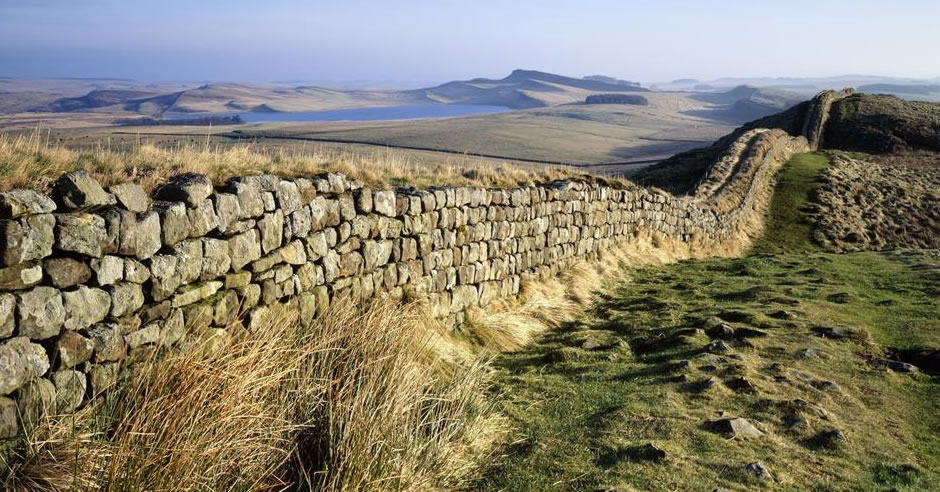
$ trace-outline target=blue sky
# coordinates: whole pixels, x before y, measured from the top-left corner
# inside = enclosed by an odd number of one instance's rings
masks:
[[[604,74],[648,82],[685,77],[708,79],[723,76],[822,76],[855,73],[918,77],[940,77],[940,3],[935,0],[859,1],[826,0],[777,2],[698,0],[666,0],[646,2],[622,0],[541,1],[359,0],[225,0],[0,0],[0,76],[122,77],[156,81],[181,80],[271,81],[276,80],[373,81],[430,82],[481,76],[500,77],[520,67],[573,75]]]

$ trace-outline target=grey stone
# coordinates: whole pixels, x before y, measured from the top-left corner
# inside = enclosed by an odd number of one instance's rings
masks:
[[[229,249],[231,262],[231,268],[235,270],[240,270],[246,265],[261,258],[262,253],[257,231],[253,229],[235,236],[227,240]]]
[[[68,330],[81,330],[101,321],[107,316],[111,308],[111,295],[103,290],[80,285],[76,290],[62,292],[65,310],[65,316],[64,327]]]
[[[378,267],[386,265],[389,261],[392,251],[392,245],[391,241],[374,241],[368,240],[363,242],[362,252],[364,259],[366,271],[371,271]]]
[[[151,297],[156,301],[161,301],[171,296],[180,285],[180,278],[177,274],[177,268],[178,260],[175,256],[169,255],[156,255],[150,259],[151,283]]]
[[[159,214],[153,211],[149,211],[139,215],[137,221],[133,244],[133,250],[132,254],[141,260],[150,258],[160,250],[162,246],[162,232]]]
[[[354,198],[357,211],[362,214],[368,214],[372,212],[373,208],[373,191],[369,188],[361,188],[353,193]]]
[[[15,337],[0,344],[0,395],[7,395],[23,386],[27,382],[39,377],[46,373],[50,367],[49,361],[45,350],[41,345],[33,343],[26,337]]]
[[[25,189],[16,189],[9,191],[0,193],[0,219],[11,219],[20,217],[25,215],[44,214],[52,212],[56,210],[56,205],[52,199],[41,194],[33,190]]]
[[[186,207],[183,203],[162,201],[153,203],[152,210],[157,213],[160,218],[162,242],[166,245],[171,246],[189,237],[190,231],[190,225]]]
[[[171,314],[164,322],[161,328],[160,335],[160,342],[162,346],[171,346],[181,340],[186,333],[186,329],[184,315],[182,309],[174,309]]]
[[[829,354],[823,350],[818,348],[808,348],[801,352],[802,356],[806,358],[820,358],[825,359],[829,358]]]
[[[27,261],[44,258],[51,255],[54,242],[54,231],[56,219],[52,214],[42,214],[25,217],[19,221],[5,220],[0,220],[0,250],[3,254],[0,258],[5,266],[14,266]]]
[[[326,238],[326,234],[323,232],[318,232],[311,235],[304,240],[307,247],[307,255],[310,260],[315,261],[326,255],[329,250]]]
[[[172,178],[169,182],[159,189],[157,193],[157,197],[162,200],[182,202],[191,208],[197,207],[209,197],[213,191],[212,183],[207,176],[194,173],[185,173]]]
[[[161,322],[153,322],[140,329],[132,332],[124,336],[125,342],[129,348],[134,349],[146,345],[155,344],[160,340],[161,328]]]
[[[53,286],[60,288],[65,288],[80,284],[86,283],[91,279],[92,271],[86,263],[66,257],[60,258],[48,258],[43,261],[43,269],[48,276]]]
[[[103,286],[111,285],[123,279],[124,275],[124,262],[120,257],[114,256],[105,256],[99,259],[92,259],[90,262],[91,269],[95,272],[97,284]]]
[[[725,339],[731,339],[735,337],[735,329],[725,322],[719,322],[721,323],[716,323],[706,328],[705,332],[710,338]]]
[[[187,209],[187,215],[190,225],[189,237],[194,238],[199,238],[218,228],[219,222],[212,201],[206,200],[200,203],[195,207]]]
[[[337,173],[327,173],[326,178],[330,187],[330,192],[336,194],[340,194],[345,192],[349,188],[349,184],[346,177],[344,175]]]
[[[56,403],[56,394],[55,387],[51,381],[43,378],[36,378],[25,384],[17,393],[17,405],[23,427],[33,427],[39,424],[42,416],[48,413],[55,413]]]
[[[0,339],[8,338],[12,335],[15,327],[15,315],[16,299],[14,295],[10,294],[0,293]]]
[[[84,373],[73,370],[62,370],[52,373],[52,379],[55,389],[55,408],[58,413],[65,413],[70,412],[78,408],[81,404],[84,398],[87,388],[87,379]]]
[[[760,462],[753,462],[745,465],[745,471],[751,476],[757,480],[762,482],[764,481],[773,480],[773,477],[769,470]]]
[[[252,263],[251,268],[253,272],[261,272],[266,271],[282,263],[286,263],[292,265],[301,265],[307,262],[305,247],[301,241],[296,240],[276,250],[256,261]]]
[[[743,418],[723,418],[716,420],[710,421],[706,423],[707,427],[714,432],[726,435],[729,437],[735,437],[745,439],[756,439],[764,436],[764,433],[759,430],[750,422]]]
[[[144,323],[148,323],[152,321],[166,319],[172,310],[171,302],[165,300],[146,307],[141,314],[141,321]]]
[[[43,272],[41,265],[37,263],[23,263],[15,266],[0,269],[0,290],[6,291],[19,290],[25,289],[37,284],[42,280]]]
[[[199,284],[186,286],[183,290],[172,299],[172,304],[174,308],[185,306],[194,303],[212,296],[223,286],[223,282],[219,281],[210,281]]]
[[[61,214],[56,217],[55,238],[55,245],[58,250],[77,253],[100,259],[103,254],[103,248],[108,242],[108,236],[105,226],[105,220],[101,216],[88,213],[74,213],[72,214]]]
[[[150,197],[142,187],[134,183],[123,183],[112,185],[109,190],[123,207],[132,212],[139,213],[145,212],[148,208],[150,204]]]
[[[204,259],[203,246],[203,241],[200,239],[190,239],[179,243],[173,246],[172,250],[177,260],[176,273],[179,276],[180,284],[183,285],[196,281],[200,276],[202,272]]]
[[[373,208],[375,212],[390,217],[396,216],[396,197],[394,191],[375,191],[373,199]]]
[[[195,303],[181,308],[184,318],[184,330],[189,333],[201,334],[210,326],[213,321],[214,313],[213,307],[206,303]]]
[[[10,398],[0,397],[0,439],[6,439],[15,437],[19,434],[18,412],[16,402]]]
[[[144,297],[142,289],[140,285],[128,282],[122,282],[109,287],[112,299],[110,315],[116,318],[133,313],[143,306],[144,301]]]
[[[900,361],[876,358],[871,361],[875,366],[891,370],[891,371],[905,373],[915,373],[919,372],[918,368],[912,364]]]
[[[223,240],[208,238],[202,238],[203,254],[203,262],[200,277],[201,280],[209,280],[214,279],[224,274],[230,270],[231,266],[231,259],[229,255],[229,247],[227,242]]]
[[[208,355],[206,356],[219,352],[228,344],[230,336],[226,330],[221,328],[208,328],[202,335],[199,341],[203,354]]]
[[[248,285],[251,281],[252,276],[250,272],[239,272],[235,273],[229,274],[225,276],[224,285],[224,289],[231,289],[240,288]]]
[[[120,363],[115,362],[113,363],[97,364],[90,367],[89,372],[89,380],[91,388],[91,394],[96,397],[117,383],[120,371]]]
[[[76,332],[71,331],[67,331],[57,338],[56,345],[56,352],[60,368],[72,368],[90,359],[94,351],[94,343],[89,339]]]
[[[707,350],[714,353],[725,353],[730,351],[732,349],[722,340],[715,340],[707,345]]]
[[[243,182],[233,181],[228,186],[229,191],[235,194],[239,204],[240,217],[244,219],[249,219],[259,217],[263,214],[265,209],[261,191],[258,187],[248,183]]]
[[[87,174],[84,170],[63,174],[53,185],[53,195],[57,203],[61,205],[65,210],[75,210],[114,205],[116,201],[114,196],[104,191],[98,182]]]
[[[95,362],[101,362],[116,361],[124,358],[126,354],[126,348],[120,327],[112,323],[101,323],[86,331],[95,348],[94,357]]]
[[[241,176],[235,179],[238,181],[249,184],[257,188],[258,190],[266,192],[274,191],[281,180],[281,178],[275,175],[269,174],[259,174],[255,175]]]
[[[345,194],[338,197],[338,204],[341,220],[346,221],[352,220],[356,215],[355,203],[353,197],[349,194]]]
[[[229,193],[218,193],[214,195],[214,206],[217,218],[218,226],[219,231],[223,233],[231,232],[236,223],[241,219],[241,213],[240,204],[237,196]]]
[[[42,340],[58,335],[65,321],[65,311],[60,292],[56,289],[49,287],[36,287],[28,291],[17,294],[17,314],[18,320],[17,327],[18,335],[28,337],[34,340]]]
[[[307,237],[312,229],[311,218],[309,207],[302,207],[288,216],[287,220],[291,233],[290,237],[297,237],[302,238]]]
[[[251,309],[258,305],[261,295],[261,286],[255,283],[253,283],[239,289],[239,294],[242,298],[242,309]]]
[[[300,208],[301,204],[299,191],[297,186],[294,182],[286,180],[282,180],[278,182],[275,191],[274,189],[279,208],[283,211],[284,214],[289,214]]]
[[[283,212],[277,210],[273,212],[265,214],[258,222],[258,229],[260,233],[261,245],[261,249],[264,254],[267,254],[281,246],[283,239]]]
[[[214,307],[214,314],[213,319],[216,326],[225,326],[233,321],[238,313],[239,302],[237,294],[232,289],[221,293]]]
[[[124,258],[124,279],[132,283],[142,284],[149,280],[151,276],[149,269],[144,264],[137,260],[130,258]]]

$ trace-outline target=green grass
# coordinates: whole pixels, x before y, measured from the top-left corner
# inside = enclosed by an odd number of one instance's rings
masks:
[[[784,167],[779,174],[774,195],[770,205],[770,209],[765,225],[765,237],[756,242],[752,250],[753,253],[777,253],[807,251],[815,251],[819,248],[810,240],[814,222],[807,214],[807,207],[811,206],[815,187],[819,182],[819,173],[829,165],[829,159],[824,153],[796,154]]]
[[[713,259],[637,269],[628,280],[603,293],[594,310],[565,329],[545,335],[533,347],[499,358],[496,388],[502,411],[512,419],[516,431],[477,487],[482,490],[710,490],[720,487],[730,490],[939,490],[940,482],[940,387],[931,375],[894,373],[875,366],[870,360],[902,350],[940,346],[940,304],[936,288],[940,259],[935,252],[828,254],[817,251],[809,241],[809,229],[800,212],[815,183],[814,176],[826,163],[819,155],[797,156],[782,172],[780,194],[772,205],[768,237],[756,248],[763,253],[738,259]],[[736,330],[747,328],[762,331],[766,336],[731,341],[721,363],[702,359],[712,340],[703,330],[704,319],[720,315]],[[729,439],[706,429],[702,424],[723,415],[752,419],[767,435],[757,440]],[[774,474],[775,482],[760,484],[743,470],[745,465],[759,460]],[[664,462],[645,459],[641,448],[650,443],[669,454]],[[850,336],[840,340],[814,335],[821,328],[843,329]],[[847,438],[835,444],[824,442],[822,434],[839,428]],[[735,389],[735,380],[744,377],[755,390]],[[826,357],[807,357],[806,349],[822,350]],[[788,428],[797,416],[805,420],[804,427]],[[703,390],[701,384],[713,377],[713,387]],[[790,319],[780,319],[780,310],[788,311]]]

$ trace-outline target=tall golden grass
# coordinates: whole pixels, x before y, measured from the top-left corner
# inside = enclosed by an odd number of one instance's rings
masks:
[[[334,306],[329,315],[305,328],[286,307],[270,312],[257,332],[238,331],[229,345],[208,355],[200,343],[141,362],[120,390],[73,415],[51,417],[30,434],[2,477],[4,490],[28,491],[313,490],[439,490],[459,487],[504,428],[485,402],[487,367],[482,359],[462,367],[428,363],[428,330],[436,330],[418,305],[396,306],[382,300],[365,311],[348,306]]]
[[[0,191],[21,187],[43,190],[48,188],[63,173],[84,169],[104,185],[130,181],[140,183],[147,191],[157,188],[170,177],[185,172],[205,173],[218,185],[233,176],[269,172],[284,176],[308,176],[325,172],[339,172],[377,188],[396,186],[516,186],[520,183],[540,182],[578,175],[572,168],[561,166],[538,166],[524,167],[508,163],[495,164],[491,161],[485,161],[456,164],[448,162],[433,165],[411,161],[406,153],[392,150],[381,150],[368,154],[318,149],[300,150],[283,147],[262,148],[252,144],[240,144],[224,147],[185,146],[168,148],[145,144],[127,150],[111,151],[105,147],[88,150],[72,149],[48,142],[39,131],[29,135],[0,136]]]

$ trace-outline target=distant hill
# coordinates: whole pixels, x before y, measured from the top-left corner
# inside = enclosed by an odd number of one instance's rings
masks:
[[[133,90],[109,90],[93,90],[82,96],[62,98],[51,103],[35,109],[35,111],[42,112],[63,112],[88,111],[118,105],[122,105],[130,101],[137,99],[145,99],[156,95],[152,92]]]
[[[940,152],[940,103],[908,101],[894,96],[866,94],[851,95],[832,104],[828,121],[823,131],[822,148],[829,149],[884,154],[914,150]],[[694,186],[705,172],[709,164],[717,160],[730,144],[742,134],[754,128],[780,128],[795,136],[801,134],[803,122],[811,104],[807,100],[779,113],[752,121],[738,128],[709,146],[678,154],[660,163],[642,170],[634,176],[637,182],[659,187],[676,192],[683,192]]]
[[[892,84],[883,83],[879,84],[860,85],[857,89],[861,92],[914,95],[927,95],[940,93],[940,84]]]
[[[598,80],[598,75],[581,79],[532,70],[516,69],[505,78],[499,79],[478,78],[467,81],[454,81],[435,87],[410,91],[412,94],[421,95],[430,101],[449,103],[497,105],[518,109],[524,109],[583,101],[589,92],[648,92],[648,90],[638,86],[626,84],[612,78],[601,76],[602,80]]]
[[[702,116],[737,123],[742,123],[773,114],[789,108],[805,100],[805,96],[801,94],[782,90],[742,85],[724,92],[714,92],[692,95],[694,99],[718,105],[714,110],[697,112]]]

